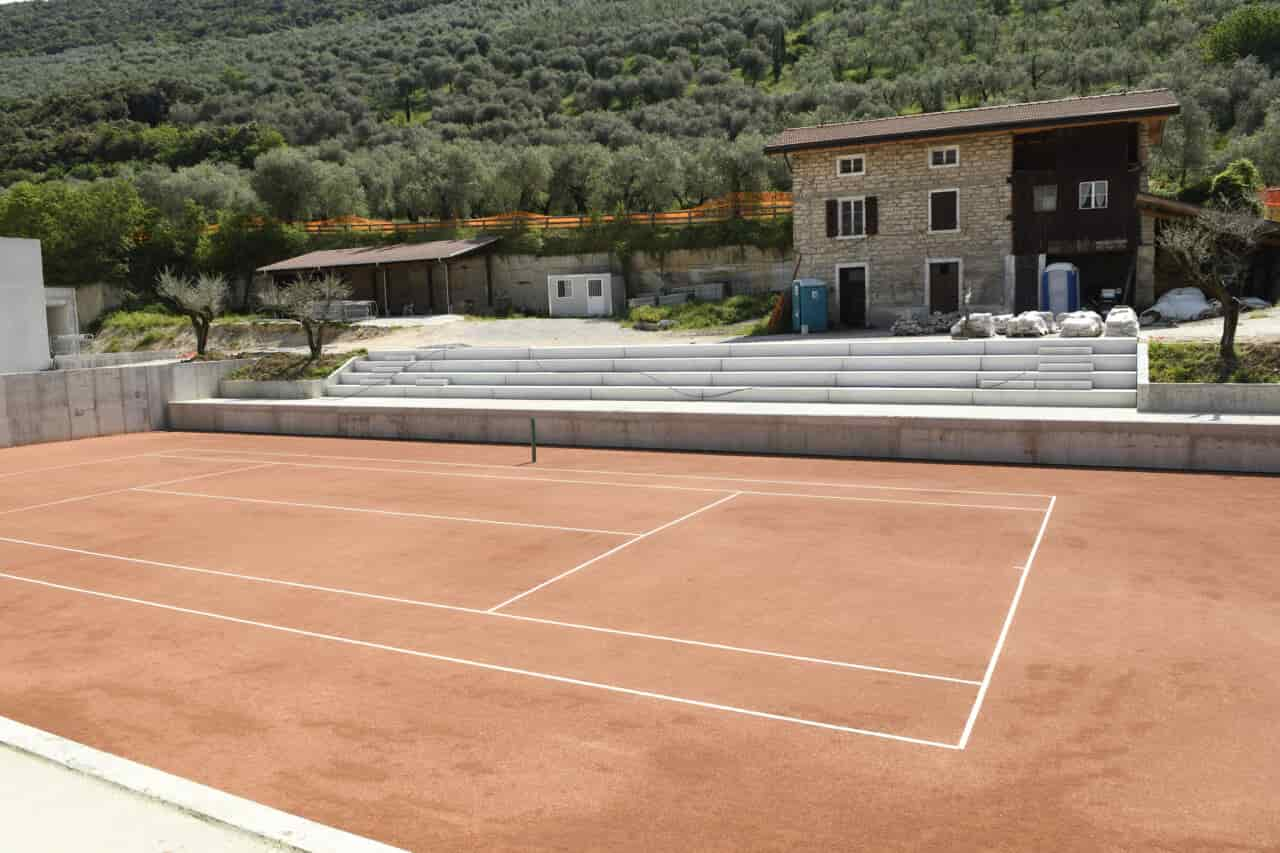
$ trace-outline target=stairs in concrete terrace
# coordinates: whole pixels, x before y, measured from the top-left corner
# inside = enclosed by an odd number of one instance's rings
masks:
[[[830,340],[625,346],[440,348],[376,352],[352,361],[328,380],[326,395],[338,397],[458,398],[538,400],[630,400],[828,403],[1136,407],[1136,340],[1131,338],[1063,339],[998,339],[963,341],[890,341]]]

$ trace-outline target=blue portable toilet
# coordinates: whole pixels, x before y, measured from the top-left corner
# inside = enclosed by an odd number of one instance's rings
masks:
[[[828,308],[827,285],[819,279],[800,279],[792,282],[792,332],[813,333],[828,331]]]
[[[1041,310],[1050,311],[1055,314],[1078,311],[1080,307],[1080,280],[1078,267],[1070,263],[1060,262],[1047,265],[1042,273],[1041,283],[1040,302]]]

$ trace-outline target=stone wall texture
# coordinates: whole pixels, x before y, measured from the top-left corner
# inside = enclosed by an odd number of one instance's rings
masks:
[[[870,321],[873,326],[886,327],[901,315],[927,313],[926,270],[928,259],[961,259],[963,270],[962,288],[971,291],[971,310],[1005,310],[1012,302],[1012,269],[1005,259],[1012,253],[1012,191],[1007,179],[1012,173],[1013,140],[1011,134],[984,134],[944,140],[903,141],[792,154],[795,248],[800,257],[800,276],[818,278],[834,284],[837,264],[868,262]],[[825,201],[850,196],[877,196],[880,233],[862,238],[830,238],[826,237]],[[959,189],[959,232],[929,233],[929,190]],[[959,146],[959,165],[952,167],[930,168],[929,150],[942,145]],[[837,176],[836,158],[856,152],[866,156],[865,175]],[[838,294],[833,286],[831,310],[838,317]]]

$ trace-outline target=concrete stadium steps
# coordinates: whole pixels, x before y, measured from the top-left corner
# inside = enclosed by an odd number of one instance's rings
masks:
[[[760,402],[1084,406],[1136,406],[1136,340],[1103,338],[1082,340],[1030,339],[895,341],[833,340],[627,346],[542,347],[464,347],[368,353],[331,378],[325,393],[331,396],[466,399],[714,401]]]

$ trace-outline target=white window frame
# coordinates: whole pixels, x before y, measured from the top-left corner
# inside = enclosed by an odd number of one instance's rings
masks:
[[[1104,210],[1109,208],[1109,180],[1102,179],[1100,180],[1081,181],[1078,186],[1078,194],[1077,198],[1079,210]],[[1100,184],[1103,190],[1103,204],[1097,205],[1097,188]],[[1084,206],[1084,193],[1086,187],[1090,187],[1090,206]]]
[[[961,217],[960,190],[957,186],[956,188],[946,188],[929,190],[929,194],[927,214],[928,220],[928,234],[955,234],[961,232]],[[932,199],[934,195],[942,193],[955,193],[956,203],[956,227],[953,229],[948,229],[938,230],[933,227],[932,212]]]
[[[860,268],[864,269],[864,317],[867,329],[870,327],[871,281],[871,265],[869,261],[839,263],[835,265],[835,274],[833,280],[835,284],[836,298],[836,314],[838,318],[841,312],[840,297],[840,273],[843,269]]]
[[[604,299],[604,282],[603,278],[597,277],[591,277],[586,280],[588,290],[587,295],[587,299]],[[591,292],[591,286],[594,284],[599,285],[600,293],[598,296],[593,296]]]
[[[938,146],[929,148],[928,153],[928,160],[927,164],[930,169],[957,168],[960,164],[960,145],[948,145],[946,146]],[[948,151],[955,151],[955,163],[950,163],[934,164],[934,156],[935,152],[945,152]]]
[[[963,258],[955,257],[927,257],[924,264],[925,286],[925,309],[931,312],[932,296],[931,265],[944,263],[957,265],[957,308],[962,314],[965,310],[964,300],[965,278]]]
[[[844,240],[865,239],[866,235],[867,216],[866,211],[866,196],[850,196],[836,199],[837,205],[837,232],[836,239]],[[862,207],[862,233],[843,234],[843,209],[846,202],[851,203],[851,216],[853,203],[860,203]]]
[[[865,175],[867,171],[867,158],[865,153],[859,152],[837,157],[835,165],[836,172],[836,176],[840,178],[845,178],[860,177]],[[853,160],[860,159],[862,167],[860,171],[846,173],[841,171],[841,166],[844,162]]]
[[[556,279],[556,286],[557,290],[556,295],[556,299],[573,299],[573,278],[565,278],[563,279]],[[561,285],[565,285],[565,294],[561,296]]]

